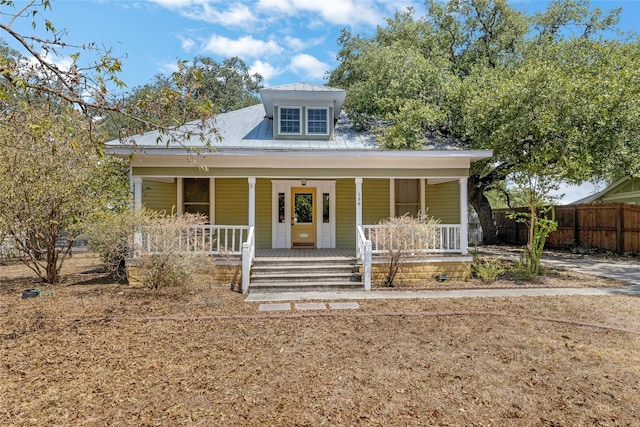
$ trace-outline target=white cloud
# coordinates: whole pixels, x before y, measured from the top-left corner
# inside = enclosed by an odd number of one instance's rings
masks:
[[[272,12],[283,13],[293,17],[301,12],[308,12],[320,14],[324,20],[334,25],[348,25],[352,26],[361,24],[372,25],[382,24],[383,18],[378,12],[384,3],[371,0],[331,0],[317,1],[313,2],[308,0],[259,0],[258,4],[260,9],[267,13]]]
[[[171,74],[178,71],[178,66],[177,62],[163,62],[158,64],[158,68],[160,73],[163,74]]]
[[[305,54],[300,54],[295,56],[294,56],[290,64],[290,69],[300,76],[307,80],[312,79],[322,79],[330,68],[328,64],[320,61],[311,55]]]
[[[274,77],[282,73],[284,71],[275,67],[269,63],[258,60],[256,60],[249,68],[250,73],[259,73],[264,79],[265,83]]]
[[[273,41],[266,41],[254,39],[252,36],[244,36],[234,40],[223,36],[213,35],[205,44],[202,50],[207,53],[211,53],[226,57],[230,57],[237,56],[243,58],[251,58],[268,55],[276,55],[283,52],[283,48]]]
[[[247,27],[256,23],[259,19],[252,11],[245,2],[224,2],[220,3],[216,1],[206,0],[151,0],[163,7],[176,11],[184,17],[198,21],[220,24],[226,27]],[[223,6],[227,6],[226,10]]]
[[[182,49],[186,52],[190,52],[195,46],[195,42],[194,40],[189,38],[184,38],[186,39],[182,39],[181,43]]]
[[[307,41],[297,38],[289,36],[285,36],[285,40],[287,47],[295,51],[299,51],[303,50],[308,47],[308,41]]]

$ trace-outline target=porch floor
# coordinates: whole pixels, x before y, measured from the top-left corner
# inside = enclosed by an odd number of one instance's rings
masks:
[[[277,249],[256,249],[255,257],[264,260],[272,259],[275,261],[281,261],[289,259],[311,258],[319,260],[325,259],[346,258],[351,259],[355,258],[356,254],[354,249],[347,249],[325,248],[322,249],[310,248],[299,249],[283,248]]]

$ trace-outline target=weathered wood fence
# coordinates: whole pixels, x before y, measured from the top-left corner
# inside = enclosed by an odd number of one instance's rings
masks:
[[[552,248],[585,247],[591,247],[614,252],[621,254],[627,252],[640,253],[640,207],[623,203],[605,203],[599,204],[555,206],[555,216],[558,223],[558,229],[549,235],[546,246]],[[500,209],[494,210],[494,217],[498,230],[498,238],[505,243],[521,245],[527,244],[528,234],[527,225],[509,218],[508,214],[515,211],[522,212],[527,212],[527,208],[517,208],[515,209]]]

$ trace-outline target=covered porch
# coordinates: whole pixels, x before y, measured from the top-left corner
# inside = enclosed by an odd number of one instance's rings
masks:
[[[448,205],[445,219],[458,221],[437,224],[428,241],[420,236],[414,236],[422,245],[421,249],[412,251],[412,257],[423,262],[439,262],[445,257],[449,260],[468,262],[467,195],[467,178],[412,178],[413,186],[418,188],[418,197],[412,202],[397,196],[398,182],[408,178],[371,178],[365,177],[308,179],[252,177],[239,178],[199,177],[194,178],[186,176],[170,178],[165,176],[159,182],[173,182],[173,203],[178,213],[206,210],[212,224],[194,225],[182,230],[181,245],[185,252],[195,252],[217,257],[227,263],[241,265],[242,292],[249,292],[251,285],[251,273],[256,257],[279,259],[295,258],[352,257],[362,266],[362,288],[371,290],[372,267],[388,253],[387,243],[376,238],[379,220],[403,213],[418,213],[445,212],[438,208],[441,198],[433,195],[441,193],[443,183],[450,194],[442,203]],[[136,207],[148,206],[153,195],[144,197],[143,192],[155,189],[149,182],[158,182],[158,177],[134,176],[131,182]],[[190,179],[207,180],[204,190],[209,196],[197,198],[204,201],[197,204],[188,199],[190,190],[183,184]],[[296,192],[312,195],[310,220],[301,221],[295,206]],[[149,251],[153,251],[154,242],[159,238],[143,231],[137,237],[137,241]],[[296,233],[314,236],[310,244],[301,239],[296,243]],[[309,222],[306,229],[298,230],[298,222]],[[227,219],[236,224],[223,224],[215,222]]]

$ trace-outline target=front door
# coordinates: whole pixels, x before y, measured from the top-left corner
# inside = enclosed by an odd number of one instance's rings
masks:
[[[291,189],[291,206],[292,210],[291,215],[291,242],[293,248],[316,248],[316,235],[315,212],[316,195],[315,188],[295,187]]]

